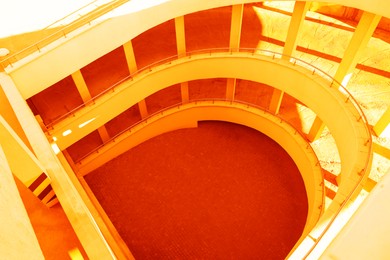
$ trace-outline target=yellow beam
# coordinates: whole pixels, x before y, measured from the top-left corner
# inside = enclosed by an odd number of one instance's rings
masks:
[[[390,149],[381,145],[377,144],[378,143],[373,143],[373,148],[374,152],[390,160]]]
[[[301,25],[303,24],[306,14],[310,4],[306,2],[300,1],[296,1],[295,3],[293,12],[290,23],[283,51],[283,59],[289,60],[296,48],[297,44],[297,39],[299,38]],[[269,111],[275,114],[278,114],[280,109],[281,103],[283,98],[284,92],[277,89],[274,89],[273,93],[269,107]]]
[[[185,27],[184,16],[180,16],[175,18],[175,23],[176,41],[178,57],[182,57],[186,56],[186,50],[185,31]],[[188,103],[189,101],[189,95],[188,82],[182,82],[181,85],[181,91],[182,103]]]
[[[1,207],[0,216],[1,220],[0,225],[1,234],[0,235],[1,240],[0,247],[0,254],[3,258],[12,259],[44,259],[44,257],[23,203],[12,175],[11,169],[8,164],[6,157],[1,145],[0,146],[0,181],[1,185],[0,192],[0,209]]]
[[[348,83],[343,81],[349,79],[348,75],[356,66],[360,57],[361,53],[367,45],[381,18],[381,16],[373,14],[368,12],[364,12],[358,24],[346,50],[336,73],[334,77],[335,80],[345,85]]]
[[[236,79],[234,78],[228,78],[227,81],[226,98],[226,100],[234,100],[236,84]]]
[[[7,156],[9,165],[12,171],[18,178],[22,183],[28,186],[46,170],[44,168],[29,149],[3,118],[4,117],[0,116],[0,144],[3,148]]]
[[[34,116],[21,95],[10,77],[4,73],[0,73],[0,84],[9,100],[12,107],[38,159],[46,170],[52,181],[52,187],[56,194],[73,228],[88,256],[92,259],[113,259],[115,257],[111,249],[108,245],[99,228],[96,224],[95,220],[86,206],[77,189],[53,151],[51,145],[46,138]]]
[[[283,98],[284,92],[278,89],[274,88],[269,107],[269,111],[276,115],[277,113],[278,115],[279,111],[281,104]]]
[[[84,103],[88,102],[92,97],[86,84],[82,74],[80,70],[78,70],[71,75],[77,88]],[[103,142],[109,141],[110,137],[104,125],[99,128],[98,129],[99,134]]]
[[[230,41],[229,46],[231,50],[235,50],[239,48],[240,46],[240,42],[242,25],[242,21],[244,5],[242,4],[232,5],[231,29],[230,30]],[[236,84],[236,79],[234,78],[228,78],[227,80],[226,95],[226,99],[229,100],[234,100]]]
[[[377,122],[373,128],[374,131],[377,136],[381,135],[384,130],[389,126],[390,122],[390,106],[387,110],[381,117]]]
[[[230,49],[238,49],[240,46],[240,41],[242,25],[242,21],[244,5],[242,4],[232,5],[231,29],[230,32]]]
[[[127,41],[123,46],[125,54],[125,55],[127,62],[130,74],[132,74],[136,72],[137,70],[137,65],[133,48],[132,43],[131,41]]]
[[[180,16],[175,18],[175,26],[176,38],[177,52],[179,57],[182,57],[186,55],[186,46],[185,33],[185,29],[184,16]]]
[[[307,137],[310,142],[312,142],[318,139],[320,136],[325,126],[325,125],[321,119],[317,116],[314,121],[310,130]]]
[[[183,104],[185,104],[189,102],[189,93],[188,82],[182,82],[181,85],[181,96]]]
[[[292,56],[294,51],[295,51],[297,44],[297,39],[299,38],[301,25],[302,25],[305,19],[306,13],[311,3],[302,1],[296,1],[295,3],[293,12],[290,23],[283,51],[283,55],[286,55],[282,58],[289,59],[290,56]]]
[[[146,102],[144,98],[143,100],[139,101],[138,104],[139,109],[141,116],[141,118],[146,118],[148,116],[148,112]]]

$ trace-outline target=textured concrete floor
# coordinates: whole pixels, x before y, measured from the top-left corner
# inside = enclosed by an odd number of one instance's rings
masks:
[[[307,214],[307,198],[302,178],[296,166],[289,156],[277,143],[255,130],[235,124],[214,121],[201,123],[199,128],[178,130],[153,138],[123,154],[86,176],[86,180],[123,239],[136,259],[283,259],[289,252],[303,231]]]

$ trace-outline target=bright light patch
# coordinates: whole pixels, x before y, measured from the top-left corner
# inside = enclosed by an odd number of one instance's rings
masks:
[[[57,144],[56,143],[52,143],[51,146],[53,150],[56,155],[60,153],[60,150]]]
[[[345,87],[348,83],[352,76],[352,73],[350,73],[346,75],[343,80],[341,84]]]
[[[67,136],[72,133],[72,130],[69,129],[65,131],[61,134],[65,137],[66,136]]]
[[[85,126],[96,119],[97,118],[93,118],[79,125],[78,127],[81,128]]]
[[[53,136],[53,141],[56,142],[58,140],[57,137]]]

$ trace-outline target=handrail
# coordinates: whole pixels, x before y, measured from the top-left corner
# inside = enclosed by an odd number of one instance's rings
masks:
[[[360,115],[360,117],[356,120],[362,120],[367,124],[369,124],[364,114],[357,101],[345,87],[328,74],[322,70],[307,62],[289,55],[267,50],[252,48],[213,48],[209,49],[202,49],[189,52],[179,55],[173,55],[152,63],[141,68],[120,80],[109,87],[89,100],[71,110],[65,114],[57,118],[49,123],[45,124],[48,129],[52,128],[58,123],[66,118],[74,115],[76,111],[95,102],[98,99],[107,93],[114,90],[118,86],[128,80],[131,80],[138,75],[145,73],[151,72],[153,68],[180,59],[190,59],[192,56],[200,54],[209,54],[210,56],[223,53],[228,53],[232,55],[238,53],[247,54],[251,56],[259,55],[262,56],[269,56],[275,59],[283,59],[288,60],[295,65],[299,65],[311,71],[313,75],[317,75],[331,82],[330,87],[335,87],[347,97],[346,102],[352,102],[353,106],[356,108]]]
[[[0,61],[3,69],[6,69],[7,65],[13,67],[13,63],[14,63],[22,59],[35,52],[40,52],[42,48],[48,45],[61,38],[66,38],[68,34],[85,25],[90,24],[94,20],[111,11],[130,0],[112,0],[108,3],[104,3],[86,14],[81,16],[77,19],[59,29],[47,36],[25,48],[11,55]],[[61,21],[66,19],[73,14],[80,11],[82,9],[89,7],[99,1],[106,2],[108,0],[95,0],[95,1],[79,9],[63,18],[48,26],[49,27]]]
[[[90,100],[79,106],[47,125],[48,128],[53,128],[55,124],[72,115],[81,108],[89,104],[93,103],[98,99],[110,91],[115,90],[115,87],[128,80],[133,80],[134,77],[143,73],[147,73],[152,72],[154,67],[172,62],[172,61],[182,59],[190,59],[195,56],[201,54],[215,55],[228,53],[232,55],[238,53],[243,54],[247,54],[251,56],[259,55],[272,57],[272,59],[287,60],[292,64],[301,66],[311,71],[313,75],[317,75],[331,82],[329,87],[336,89],[346,96],[346,103],[350,102],[359,114],[359,118],[356,118],[357,122],[361,121],[366,127],[367,134],[369,138],[364,145],[369,145],[368,155],[364,165],[363,171],[368,168],[372,152],[372,139],[367,120],[364,113],[355,99],[345,87],[327,73],[309,63],[294,57],[267,50],[244,48],[239,48],[235,49],[229,48],[215,48],[213,49],[204,49],[186,53],[186,56],[180,55],[171,56],[148,65],[132,74],[122,79]],[[347,204],[348,202],[354,195],[363,181],[365,174],[359,173],[360,177],[351,192],[347,194],[339,207],[325,227],[321,232],[320,236],[316,239],[314,244],[307,252],[304,258],[307,258],[314,249]],[[149,117],[143,121],[139,122],[146,122]],[[128,129],[120,133],[121,134],[130,129]],[[118,134],[113,138],[118,137]],[[130,126],[133,127],[137,124]],[[97,148],[100,149],[101,145]]]
[[[235,99],[231,100],[220,98],[206,98],[204,99],[193,99],[185,103],[181,102],[165,107],[158,111],[151,114],[135,123],[113,136],[102,144],[97,147],[80,158],[74,163],[79,163],[89,156],[94,153],[99,153],[99,150],[108,144],[116,141],[117,138],[127,132],[131,131],[135,127],[144,123],[146,123],[152,118],[158,115],[163,115],[167,111],[172,109],[176,107],[179,109],[183,106],[193,103],[198,104],[196,103],[202,102],[202,103],[206,102],[210,102],[214,104],[214,102],[223,102],[231,104],[239,104],[246,105],[249,109],[249,107],[261,110],[266,113],[271,114],[276,117],[282,122],[287,124],[303,137],[304,133],[298,129],[297,129],[288,121],[282,117],[278,114],[274,114],[266,108],[259,106],[259,105],[248,102]]]

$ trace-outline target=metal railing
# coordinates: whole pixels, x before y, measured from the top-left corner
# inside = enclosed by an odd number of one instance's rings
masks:
[[[84,6],[61,19],[49,25],[41,30],[58,27],[54,32],[38,41],[20,50],[15,53],[8,56],[0,61],[3,69],[6,69],[8,66],[13,67],[13,64],[22,59],[36,52],[41,52],[41,49],[57,40],[62,38],[66,38],[68,34],[83,26],[88,25],[94,20],[111,11],[125,3],[131,0],[96,0]]]
[[[322,70],[307,62],[294,57],[267,50],[251,48],[214,48],[210,49],[204,49],[188,52],[184,55],[173,55],[152,63],[123,78],[86,102],[70,110],[70,111],[63,115],[46,124],[47,129],[54,128],[54,125],[69,117],[73,117],[77,111],[88,105],[93,104],[97,100],[106,94],[113,91],[122,84],[128,81],[132,81],[136,77],[142,74],[152,72],[154,67],[155,68],[160,65],[169,64],[174,61],[181,59],[190,59],[197,55],[206,54],[210,56],[223,54],[234,55],[238,53],[242,55],[255,56],[257,55],[261,57],[263,56],[272,57],[272,59],[283,59],[288,60],[293,64],[308,69],[313,75],[317,75],[330,82],[330,86],[337,89],[346,96],[345,102],[351,102],[361,116],[356,120],[362,120],[367,124],[368,122],[359,104],[354,98],[349,91],[331,76]]]

